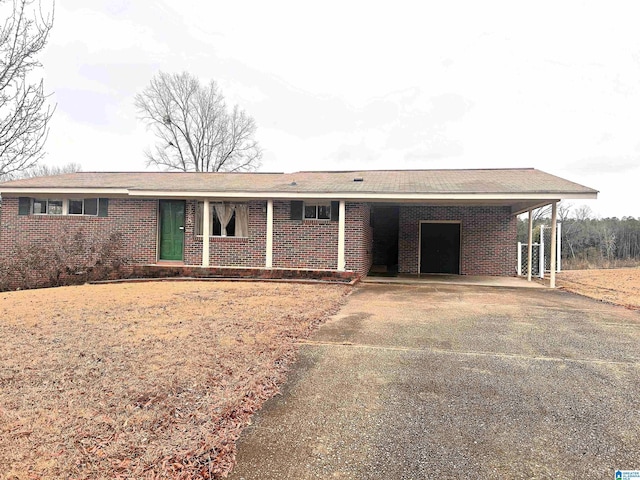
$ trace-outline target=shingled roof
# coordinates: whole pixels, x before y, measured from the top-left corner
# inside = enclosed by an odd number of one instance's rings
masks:
[[[207,193],[264,194],[271,198],[283,193],[288,198],[292,193],[310,194],[358,195],[397,194],[432,195],[467,194],[473,195],[512,194],[523,195],[556,194],[561,198],[568,196],[578,196],[582,198],[595,198],[598,191],[535,169],[468,169],[464,170],[377,170],[275,173],[207,173],[163,172],[82,172],[17,180],[0,184],[0,193],[17,193],[32,190],[57,192],[63,190],[112,190],[130,195],[146,191],[160,192]]]

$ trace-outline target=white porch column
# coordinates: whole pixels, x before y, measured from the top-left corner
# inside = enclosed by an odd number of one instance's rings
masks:
[[[539,253],[539,278],[544,279],[545,272],[546,268],[546,261],[545,250],[544,235],[545,225],[541,223],[540,228]]]
[[[528,244],[527,242],[528,249],[527,278],[528,282],[532,280],[532,249],[533,223],[532,212],[531,208],[528,212]]]
[[[346,213],[345,202],[344,200],[340,200],[339,207],[339,220],[338,243],[338,256],[337,271],[345,271],[346,267],[345,254],[345,217]]]
[[[205,198],[203,206],[202,231],[203,246],[202,249],[202,267],[210,267],[210,238],[209,234],[210,230],[210,202],[208,198]]]
[[[552,205],[551,233],[550,250],[550,287],[555,289],[556,283],[556,273],[557,237],[557,202],[553,202]]]
[[[558,222],[560,223],[557,223],[557,239],[559,239],[559,241],[557,241],[557,257],[556,255],[557,270],[558,272],[562,271],[561,264],[561,242],[562,236],[561,232],[562,222]]]
[[[265,264],[265,268],[272,268],[273,258],[273,200],[268,198],[267,202],[266,221],[267,221],[266,228],[266,241]]]

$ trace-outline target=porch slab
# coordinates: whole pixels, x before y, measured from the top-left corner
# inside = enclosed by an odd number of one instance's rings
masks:
[[[133,266],[131,278],[161,279],[174,278],[198,278],[202,279],[211,278],[238,279],[287,280],[308,280],[343,283],[350,283],[357,279],[357,273],[350,271],[299,269],[271,268],[229,267],[206,267],[191,265],[172,265],[163,263]]]
[[[463,275],[433,274],[407,275],[400,274],[396,276],[367,276],[360,280],[364,283],[379,284],[434,284],[484,286],[516,288],[527,288],[536,289],[547,288],[536,280],[529,282],[525,278],[515,277],[485,276]]]

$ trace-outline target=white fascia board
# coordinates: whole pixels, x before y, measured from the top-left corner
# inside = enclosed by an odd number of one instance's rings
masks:
[[[277,199],[285,200],[290,199],[338,200],[391,202],[444,201],[470,201],[474,202],[491,201],[524,201],[529,202],[556,201],[564,199],[570,200],[579,199],[597,199],[597,192],[573,193],[470,193],[433,193],[429,194],[415,193],[369,193],[347,192],[248,192],[244,191],[228,192],[192,191],[140,190],[132,190],[125,188],[92,188],[0,187],[0,194],[22,195],[26,196],[43,195],[74,195],[139,197],[146,198],[196,198],[256,200]]]
[[[583,193],[485,193],[481,194],[467,193],[435,193],[431,194],[409,193],[368,193],[346,192],[330,192],[326,193],[316,192],[218,192],[176,191],[139,190],[131,190],[128,195],[134,197],[174,198],[217,198],[240,199],[318,199],[374,201],[408,201],[453,200],[479,201],[486,200],[497,200],[512,201],[516,200],[529,201],[556,201],[560,199],[596,199],[598,194],[589,192]]]
[[[120,188],[116,189],[112,188],[50,188],[40,187],[36,188],[18,187],[0,187],[0,194],[5,194],[30,196],[39,195],[73,195],[98,196],[126,196],[129,194],[129,190]]]

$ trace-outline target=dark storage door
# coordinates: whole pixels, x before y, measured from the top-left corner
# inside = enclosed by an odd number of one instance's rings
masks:
[[[460,223],[421,223],[421,227],[420,273],[430,273],[459,274],[460,270],[459,266],[460,262]]]
[[[164,260],[183,260],[184,230],[184,223],[185,201],[168,201],[162,200],[159,202],[160,216],[160,244],[159,259]]]

